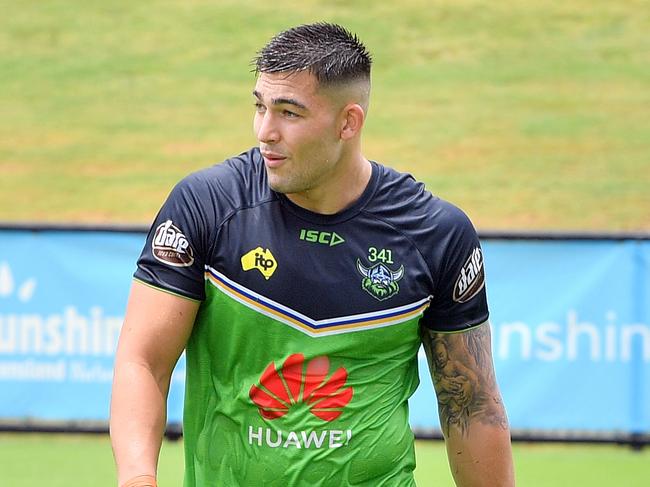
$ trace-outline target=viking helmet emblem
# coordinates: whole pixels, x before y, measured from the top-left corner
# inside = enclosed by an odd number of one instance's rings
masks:
[[[364,278],[362,282],[362,288],[377,299],[382,300],[389,298],[399,292],[399,287],[397,283],[404,275],[404,267],[402,266],[395,272],[382,263],[379,263],[367,269],[357,258],[357,269]]]

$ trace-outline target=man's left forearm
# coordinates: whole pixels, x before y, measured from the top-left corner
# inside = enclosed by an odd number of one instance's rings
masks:
[[[446,444],[451,470],[458,487],[514,487],[514,472],[508,422],[496,381],[491,354],[490,324],[486,322],[469,330],[458,333],[439,333],[423,329],[422,340],[427,355],[437,397],[439,416]]]
[[[449,463],[457,487],[513,487],[515,484],[509,427],[498,424],[486,424],[480,421],[472,420],[464,432],[456,428],[450,428],[445,439]]]

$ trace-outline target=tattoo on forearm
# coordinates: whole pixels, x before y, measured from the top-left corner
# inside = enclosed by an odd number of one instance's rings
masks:
[[[471,422],[475,421],[507,429],[508,427],[506,415],[497,386],[491,356],[490,333],[489,324],[484,324],[466,332],[457,334],[445,334],[435,333],[428,330],[423,330],[423,343],[426,350],[438,400],[439,414],[443,432],[447,437],[452,429],[456,429],[464,436],[468,435]]]

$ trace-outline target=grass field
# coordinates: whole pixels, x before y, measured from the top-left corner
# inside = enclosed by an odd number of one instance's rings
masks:
[[[148,223],[172,185],[187,172],[217,162],[254,144],[251,127],[253,78],[248,61],[272,34],[293,24],[318,20],[339,21],[358,33],[375,55],[373,99],[365,137],[366,155],[415,174],[434,192],[463,206],[479,228],[630,230],[650,230],[650,35],[650,6],[646,0],[615,2],[586,0],[489,2],[473,0],[406,0],[398,2],[319,0],[292,1],[182,1],[117,2],[58,0],[3,2],[0,28],[0,220],[27,220]]]
[[[110,445],[106,436],[0,434],[0,485],[11,487],[65,487],[76,486],[115,487],[115,477]],[[517,470],[517,485],[523,487],[647,487],[650,475],[650,450],[635,452],[618,446],[539,445],[515,444],[514,453]],[[436,441],[416,443],[417,462],[416,479],[419,486],[454,487],[447,464],[443,443]],[[159,467],[160,487],[179,487],[182,482],[183,459],[181,442],[164,442]]]

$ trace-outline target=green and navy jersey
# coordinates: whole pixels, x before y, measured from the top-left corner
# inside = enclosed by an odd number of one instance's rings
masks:
[[[417,359],[420,326],[443,332],[465,331],[488,318],[481,248],[474,228],[461,210],[429,193],[410,176],[373,162],[371,179],[359,200],[338,214],[321,215],[302,208],[268,187],[263,160],[257,148],[187,177],[175,187],[153,223],[134,278],[155,287],[202,302],[186,350],[186,386],[184,410],[185,486],[412,486],[415,463],[413,437],[408,424],[408,400],[418,385]]]

